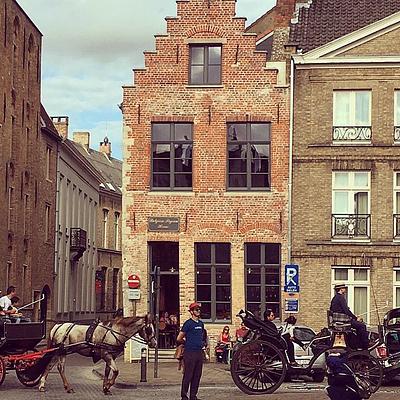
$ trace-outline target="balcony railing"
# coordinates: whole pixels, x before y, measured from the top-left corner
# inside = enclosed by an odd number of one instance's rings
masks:
[[[361,239],[370,239],[370,214],[332,214],[332,238]]]
[[[400,214],[394,214],[394,238],[396,239],[400,239]]]
[[[80,228],[70,228],[70,245],[71,259],[74,261],[78,261],[86,250],[87,240],[87,235],[86,231]]]
[[[370,126],[333,126],[332,135],[333,141],[337,142],[352,143],[369,142],[371,141],[372,131]]]
[[[394,142],[400,144],[400,126],[395,126],[394,129]]]

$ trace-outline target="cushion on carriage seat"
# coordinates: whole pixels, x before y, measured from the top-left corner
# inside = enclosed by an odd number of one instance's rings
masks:
[[[348,315],[341,313],[333,312],[329,310],[328,310],[327,314],[328,318],[328,324],[329,328],[330,328],[337,331],[347,331],[351,329],[351,319]]]

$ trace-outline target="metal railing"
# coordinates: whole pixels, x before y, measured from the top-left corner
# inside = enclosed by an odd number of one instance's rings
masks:
[[[333,126],[332,131],[332,138],[334,142],[342,142],[346,143],[349,142],[371,142],[372,132],[371,126]]]
[[[332,238],[346,238],[351,239],[355,238],[362,239],[370,239],[370,214],[332,214]]]
[[[79,251],[80,250],[86,250],[87,242],[87,235],[86,231],[80,228],[70,228],[71,239],[70,240],[70,246],[71,250]]]

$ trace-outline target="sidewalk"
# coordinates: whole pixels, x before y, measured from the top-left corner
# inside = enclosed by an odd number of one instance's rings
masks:
[[[145,388],[149,388],[169,386],[180,386],[182,378],[182,371],[178,371],[178,362],[161,362],[158,366],[158,378],[154,378],[154,363],[147,363],[147,382],[140,382],[140,371],[141,367],[140,363],[125,363],[121,360],[117,360],[117,364],[119,369],[119,375],[116,381],[116,387],[125,388],[134,388],[138,387]],[[208,362],[203,365],[203,372],[201,380],[201,386],[231,386],[233,384],[228,365],[212,362]],[[102,378],[104,377],[104,363],[100,363],[94,366],[93,373]]]

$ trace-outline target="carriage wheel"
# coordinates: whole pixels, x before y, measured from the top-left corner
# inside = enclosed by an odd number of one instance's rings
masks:
[[[0,387],[4,381],[6,374],[6,368],[5,363],[2,357],[0,355]]]
[[[382,366],[379,361],[367,352],[363,351],[355,351],[350,353],[347,357],[347,364],[352,370],[355,375],[360,379],[368,384],[372,393],[376,392],[379,388],[382,382],[383,375],[383,371]]]
[[[247,394],[267,394],[272,393],[277,390],[284,380],[287,369],[287,365],[285,357],[281,351],[274,345],[268,342],[258,340],[244,344],[240,347],[234,355],[231,365],[231,374],[234,382],[241,391]]]
[[[29,380],[29,379],[24,373],[24,372],[17,369],[15,371],[18,379],[21,383],[22,384],[27,387],[34,387],[38,385],[42,376],[42,375],[33,380]]]

